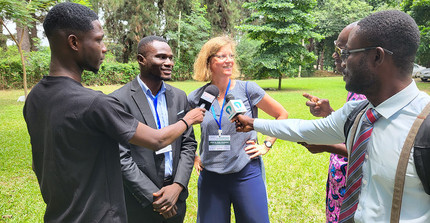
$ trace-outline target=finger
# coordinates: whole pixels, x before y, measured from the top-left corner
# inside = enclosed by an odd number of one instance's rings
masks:
[[[314,97],[313,96],[307,93],[303,93],[302,95],[306,98],[310,100]]]
[[[255,145],[256,142],[254,140],[250,140],[246,142],[246,144],[250,144]]]
[[[306,106],[311,107],[315,107],[317,104],[314,102],[310,101],[306,101]]]
[[[250,154],[257,153],[259,150],[257,148],[253,148],[253,149],[248,150],[247,149],[246,154]]]
[[[255,149],[257,147],[255,145],[251,145],[246,147],[245,146],[245,151],[247,151]]]

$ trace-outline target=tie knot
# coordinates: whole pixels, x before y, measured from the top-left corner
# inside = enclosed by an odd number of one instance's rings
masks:
[[[373,124],[379,119],[380,115],[377,111],[372,108],[371,108],[366,111],[366,117],[369,123],[372,124]]]

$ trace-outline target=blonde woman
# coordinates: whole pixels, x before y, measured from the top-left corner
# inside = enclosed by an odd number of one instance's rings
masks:
[[[267,137],[263,144],[257,145],[257,132],[240,133],[236,131],[235,124],[230,122],[227,116],[224,112],[225,96],[230,93],[238,100],[242,100],[247,110],[245,115],[257,117],[258,108],[277,119],[286,119],[288,114],[281,104],[265,93],[263,89],[253,82],[234,80],[239,74],[239,70],[235,60],[235,42],[227,37],[215,37],[204,44],[194,64],[194,79],[199,81],[208,82],[206,85],[190,93],[188,99],[192,107],[197,107],[201,95],[209,84],[213,84],[219,88],[219,95],[207,112],[201,126],[200,156],[196,157],[195,168],[200,174],[198,182],[198,215],[197,222],[207,223],[214,222],[230,222],[230,205],[234,207],[236,222],[256,222],[260,223],[269,222],[267,201],[267,197],[261,169],[260,155],[266,154],[275,142],[276,138]]]

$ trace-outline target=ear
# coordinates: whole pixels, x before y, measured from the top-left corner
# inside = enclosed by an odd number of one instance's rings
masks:
[[[386,53],[382,47],[377,47],[376,49],[376,53],[374,58],[375,66],[379,66],[383,64],[385,61],[386,63],[387,56],[386,58]]]
[[[140,65],[145,66],[146,64],[146,59],[142,54],[138,54],[137,56],[137,60]]]
[[[68,45],[72,50],[77,51],[78,51],[78,37],[75,35],[72,34],[68,36],[67,41]]]

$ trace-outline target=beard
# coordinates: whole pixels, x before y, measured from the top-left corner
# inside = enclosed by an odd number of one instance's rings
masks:
[[[372,89],[373,87],[377,82],[376,78],[376,74],[370,71],[370,70],[366,64],[366,57],[363,56],[360,60],[358,66],[349,69],[345,69],[345,74],[344,78],[345,82],[345,89],[351,92],[359,94],[366,94],[367,92],[375,90],[376,89]]]

